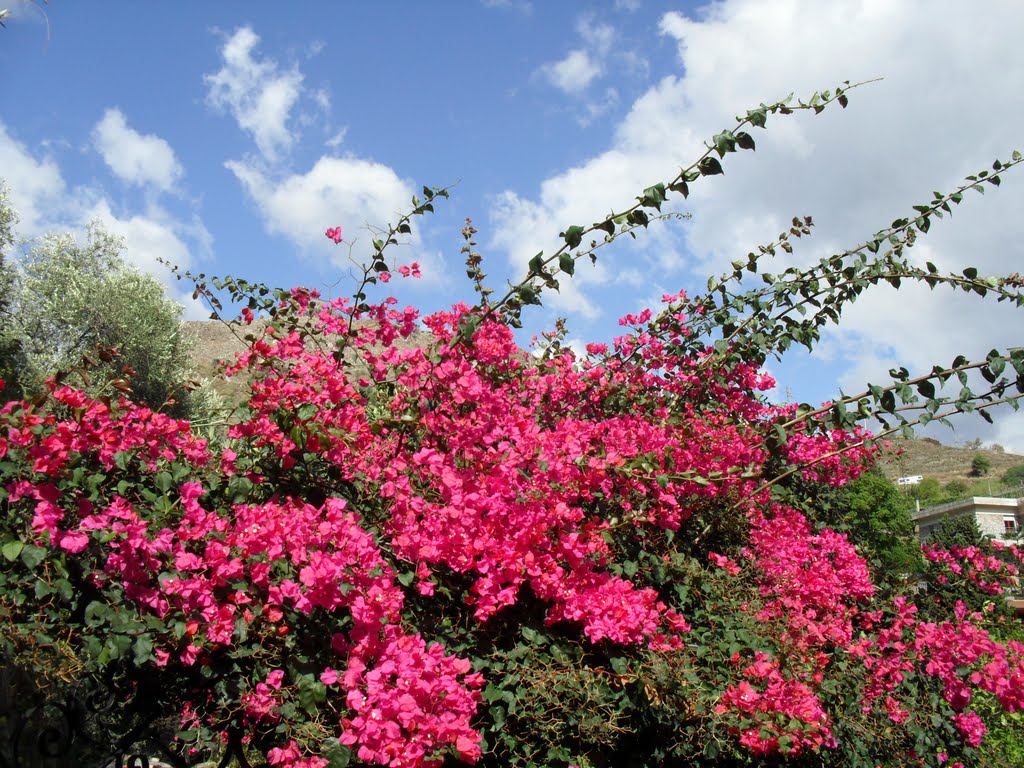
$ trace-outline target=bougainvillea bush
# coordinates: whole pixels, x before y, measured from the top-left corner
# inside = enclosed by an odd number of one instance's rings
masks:
[[[920,280],[1022,304],[1019,279],[945,273],[909,262],[904,250],[971,187],[989,182],[1021,160],[1018,153],[853,247],[804,269],[756,275],[770,257],[812,231],[809,217],[710,281],[706,293],[665,295],[662,307],[622,318],[622,336],[574,355],[558,328],[530,355],[515,343],[521,312],[607,243],[672,216],[662,205],[720,171],[728,153],[755,147],[745,127],[764,127],[768,117],[847,104],[844,87],[803,102],[762,105],[716,136],[701,157],[672,180],[645,189],[631,208],[590,225],[566,227],[557,250],[531,259],[526,277],[500,298],[487,286],[468,222],[463,252],[478,300],[426,315],[368,295],[394,276],[416,278],[418,265],[394,263],[389,250],[446,191],[426,189],[407,216],[382,233],[353,298],[327,301],[307,289],[274,290],[233,279],[196,278],[196,291],[220,310],[223,295],[243,304],[239,328],[250,344],[226,372],[249,382],[246,401],[216,444],[196,436],[190,425],[117,396],[88,397],[66,377],[39,401],[7,403],[0,412],[0,502],[3,512],[0,606],[6,656],[52,692],[95,679],[116,694],[144,699],[154,722],[173,721],[174,760],[226,759],[277,766],[423,766],[970,765],[982,760],[988,715],[1024,709],[1024,646],[1007,627],[1001,592],[1013,586],[1021,555],[1015,548],[928,551],[929,567],[943,570],[929,594],[882,592],[857,542],[816,522],[815,489],[842,485],[869,466],[885,433],[956,413],[1015,402],[1024,388],[1024,355],[994,351],[981,362],[959,358],[920,376],[895,369],[892,381],[818,407],[772,403],[763,364],[795,343],[811,347],[847,303],[874,284]],[[944,582],[986,598],[941,601]],[[424,326],[430,343],[401,343]]]

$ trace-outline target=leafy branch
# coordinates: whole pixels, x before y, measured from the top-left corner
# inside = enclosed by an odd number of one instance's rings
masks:
[[[947,194],[935,192],[931,203],[914,206],[916,217],[898,219],[862,244],[822,259],[811,268],[790,267],[780,274],[761,273],[766,286],[740,294],[728,291],[728,283],[741,283],[747,273],[757,273],[762,257],[775,255],[777,248],[793,252],[789,237],[810,235],[811,217],[793,218],[792,227],[774,242],[748,254],[747,259],[732,262],[733,271],[708,280],[708,293],[667,306],[650,324],[654,329],[682,311],[690,316],[688,343],[694,353],[701,351],[708,338],[720,334],[713,346],[721,353],[731,346],[751,348],[763,356],[779,357],[795,342],[811,349],[820,337],[820,329],[839,320],[843,307],[852,302],[869,286],[884,282],[898,288],[904,279],[923,282],[933,289],[940,284],[984,297],[990,292],[997,293],[997,301],[1010,300],[1024,307],[1024,280],[1017,274],[1001,277],[978,276],[978,270],[970,266],[959,273],[941,274],[930,261],[922,268],[914,266],[903,256],[905,249],[913,246],[918,236],[929,231],[932,216],[940,217],[963,200],[963,193],[970,189],[982,190],[981,181],[999,185],[999,175],[983,171]],[[992,169],[1002,172],[1022,163],[1022,155],[1015,151],[1010,162],[995,161]],[[886,242],[892,247],[874,259],[867,254],[876,254]],[[804,320],[794,320],[792,313],[800,314]]]
[[[700,156],[668,182],[660,182],[645,189],[633,205],[588,226],[572,225],[559,234],[564,242],[549,256],[539,253],[530,260],[526,276],[510,287],[500,299],[486,309],[485,318],[501,310],[512,324],[518,327],[522,306],[541,303],[539,297],[544,287],[558,287],[555,275],[561,273],[573,275],[576,261],[587,256],[596,262],[595,249],[641,227],[646,228],[653,219],[660,217],[662,206],[673,192],[687,199],[691,184],[702,178],[725,173],[721,161],[726,155],[739,149],[755,150],[755,140],[743,129],[747,127],[765,127],[769,115],[786,115],[809,110],[817,114],[835,101],[845,108],[848,102],[847,91],[873,81],[851,84],[847,80],[833,91],[816,92],[807,102],[799,101],[793,106],[791,96],[770,105],[762,104],[736,119],[736,126],[714,135]],[[602,241],[593,240],[588,247],[581,247],[586,237],[604,232]],[[649,211],[656,211],[654,218]]]

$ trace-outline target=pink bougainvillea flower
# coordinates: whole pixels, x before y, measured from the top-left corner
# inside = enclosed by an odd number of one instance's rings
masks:
[[[340,226],[336,227],[328,228],[325,233],[325,236],[330,239],[337,244],[342,242],[342,228]]]

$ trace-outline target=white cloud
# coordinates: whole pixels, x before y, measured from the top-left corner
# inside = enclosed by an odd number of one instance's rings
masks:
[[[886,80],[851,92],[848,110],[833,106],[820,115],[770,116],[766,131],[753,130],[758,151],[725,158],[725,175],[699,180],[686,204],[695,220],[661,242],[691,254],[689,270],[676,258],[659,280],[670,283],[716,272],[761,242],[771,241],[794,215],[813,214],[817,225],[812,241],[799,244],[789,263],[810,263],[838,248],[854,245],[919,203],[1014,149],[1024,117],[1024,102],[1007,96],[1024,90],[1024,64],[1012,39],[988,34],[994,24],[1010,30],[1024,24],[1024,5],[1006,0],[988,6],[984,16],[953,0],[932,3],[926,16],[907,4],[849,0],[822,4],[811,0],[728,0],[710,5],[693,19],[674,12],[663,16],[660,30],[678,45],[680,73],[657,83],[634,103],[605,152],[545,180],[533,200],[509,191],[496,199],[491,216],[498,229],[494,239],[516,265],[553,241],[535,233],[556,233],[570,223],[591,223],[597,212],[626,207],[643,187],[668,177],[700,155],[705,139],[732,123],[732,116],[793,91],[800,97],[841,83],[883,76]],[[1020,319],[1003,306],[925,290],[867,294],[845,314],[842,329],[830,338],[837,358],[850,360],[843,384],[850,392],[856,381],[884,379],[890,358],[924,366],[950,360],[957,352],[983,356],[990,347],[1019,343]],[[931,233],[913,251],[952,271],[971,263],[987,274],[1019,271],[1020,242],[1024,242],[1024,181],[1015,170],[983,199],[967,199],[951,219],[935,222]],[[561,305],[586,317],[610,298],[585,279],[576,281],[575,294],[561,296]],[[620,250],[599,256],[612,275],[625,266]],[[630,251],[629,266],[635,269],[638,260]]]
[[[347,133],[347,127],[343,127],[325,141],[325,145],[333,149],[335,149],[344,143]]]
[[[65,182],[55,161],[49,158],[36,159],[26,146],[10,135],[5,124],[0,121],[0,176],[9,187],[11,203],[19,216],[18,234],[29,238],[45,232],[47,221],[65,193]]]
[[[220,72],[206,77],[211,104],[229,107],[241,126],[252,132],[263,158],[248,157],[226,161],[225,166],[234,174],[257,207],[267,232],[285,237],[312,259],[347,268],[354,262],[364,264],[372,252],[371,242],[381,230],[409,209],[415,186],[384,164],[352,156],[340,157],[330,154],[322,155],[307,172],[299,171],[277,153],[290,147],[297,135],[288,129],[289,120],[303,126],[313,121],[311,115],[300,111],[292,118],[290,112],[304,93],[315,108],[325,113],[331,104],[327,90],[303,91],[303,73],[296,67],[283,74],[273,59],[257,60],[252,53],[260,39],[246,26],[227,40],[222,53],[226,64]],[[423,285],[442,280],[444,262],[440,254],[419,248],[407,261],[418,261],[423,268]],[[323,236],[326,228],[342,225],[346,242],[338,246]],[[345,140],[347,129],[343,127],[325,139],[325,146],[336,151]],[[409,245],[422,245],[416,230],[405,242]],[[401,257],[400,249],[392,249],[391,255]]]
[[[399,216],[409,208],[414,189],[411,182],[401,178],[389,166],[352,157],[341,158],[324,156],[305,174],[294,173],[281,179],[271,178],[252,163],[229,161],[225,166],[233,172],[259,208],[267,231],[285,236],[309,255],[344,266],[349,264],[347,245],[335,245],[324,236],[325,228],[342,225],[346,244],[354,244],[351,257],[361,263],[371,254],[373,234],[366,227],[379,228],[396,223]],[[425,279],[439,279],[439,270],[424,270]],[[424,262],[427,257],[418,250],[409,260]],[[417,244],[419,240],[415,230],[409,243]]]
[[[127,183],[142,185],[151,184],[161,190],[169,190],[182,175],[183,171],[170,146],[163,138],[150,134],[143,135],[128,126],[122,112],[117,109],[108,109],[94,128],[92,136],[95,147],[113,173]]]
[[[562,60],[543,66],[540,71],[550,84],[567,93],[575,93],[586,89],[601,73],[601,66],[584,49],[571,50]]]
[[[555,62],[548,63],[539,68],[538,74],[553,86],[568,94],[578,94],[584,91],[598,78],[604,74],[604,60],[611,50],[615,37],[615,31],[612,26],[597,21],[593,15],[585,14],[577,21],[577,32],[584,46],[569,51],[564,58]]]
[[[583,108],[583,113],[578,116],[577,121],[580,125],[584,126],[588,125],[594,120],[613,108],[619,104],[619,95],[617,90],[613,87],[609,87],[605,91],[602,97],[598,99],[588,101]]]
[[[599,78],[605,74],[605,63],[612,51],[616,35],[615,29],[611,25],[598,21],[596,16],[590,13],[581,15],[577,21],[576,28],[582,45],[570,51],[560,60],[544,64],[537,70],[537,74],[554,87],[570,95],[581,95]],[[600,99],[587,106],[591,118],[608,108],[608,93],[618,96],[613,87],[606,90],[604,107]],[[637,56],[630,51],[618,52],[627,68],[635,66]]]
[[[256,57],[253,52],[261,39],[248,27],[242,27],[227,39],[221,51],[223,66],[215,74],[203,76],[209,88],[207,100],[213,108],[229,111],[241,128],[251,134],[260,152],[266,160],[273,162],[290,149],[298,137],[288,126],[291,111],[302,93],[303,76],[296,67],[283,71],[273,59]]]

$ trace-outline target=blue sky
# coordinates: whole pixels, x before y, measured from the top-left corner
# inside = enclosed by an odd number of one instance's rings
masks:
[[[29,240],[53,229],[80,231],[93,218],[126,237],[126,257],[158,276],[178,299],[188,294],[155,261],[163,257],[194,270],[340,294],[349,287],[347,251],[323,238],[325,228],[340,225],[357,258],[372,237],[366,227],[394,221],[420,187],[455,184],[450,201],[420,224],[401,254],[424,265],[424,279],[389,284],[400,300],[430,311],[472,297],[459,252],[464,217],[472,217],[493,285],[520,276],[530,255],[557,247],[559,231],[629,205],[641,188],[669,178],[700,154],[703,141],[757,103],[869,78],[885,79],[852,93],[848,110],[776,119],[755,135],[758,151],[730,157],[724,175],[702,182],[683,206],[693,220],[652,227],[646,238],[609,249],[527,319],[528,332],[540,332],[565,315],[575,344],[616,335],[615,320],[683,287],[694,290],[759,243],[771,241],[794,215],[814,215],[815,235],[772,271],[853,245],[968,174],[1024,145],[1024,59],[1008,31],[1024,23],[1024,5],[1016,2],[911,4],[844,0],[724,0],[709,5],[635,0],[573,3],[514,0],[372,3],[88,3],[7,1],[12,13],[0,35],[0,173],[21,216],[20,234]],[[878,291],[860,299],[816,353],[769,366],[780,382],[779,393],[814,403],[878,380],[896,362],[913,369],[1022,342],[1020,313],[944,293]],[[1024,182],[1010,173],[1001,188],[958,209],[915,248],[915,257],[951,270],[974,264],[984,273],[1022,272]],[[1024,452],[1024,419],[1006,416],[990,429],[975,416],[936,436],[951,442],[978,436]]]

